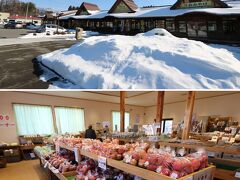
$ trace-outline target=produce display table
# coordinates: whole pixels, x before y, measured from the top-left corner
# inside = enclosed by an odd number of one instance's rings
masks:
[[[33,153],[34,148],[37,146],[43,146],[43,144],[38,144],[36,145],[33,144],[29,145],[21,145],[20,148],[21,154],[24,160],[35,159],[30,156],[26,156],[30,153]]]
[[[203,148],[207,151],[219,153],[222,153],[222,157],[224,153],[237,155],[240,155],[240,149],[236,149],[232,148],[229,146],[211,146],[195,145],[191,144],[175,143],[163,142],[159,142],[159,145],[162,146],[168,146],[176,148],[183,148],[183,147],[187,149],[196,149]],[[221,165],[224,166],[224,164],[228,164],[232,166],[240,167],[239,164],[239,160],[234,160],[218,158],[209,158],[209,162],[214,164],[215,166],[216,164],[215,178],[222,179],[235,179],[235,173],[236,173],[234,169],[223,169],[223,167],[219,167],[218,163],[219,164],[223,164]]]
[[[21,145],[16,145],[12,146],[11,145],[7,146],[0,146],[0,156],[4,154],[3,153],[4,150],[15,149],[19,150],[20,146]]]
[[[173,180],[173,178],[157,173],[156,172],[145,169],[135,166],[124,163],[124,162],[108,158],[106,158],[106,163],[107,165],[123,171],[137,176],[144,179],[150,180],[154,179],[169,180]],[[215,166],[210,166],[206,168],[188,175],[178,179],[181,180],[196,180],[200,179],[205,180],[212,180],[214,176]],[[92,159],[97,160],[99,159],[99,156],[95,154],[83,150],[79,150],[80,155],[88,157]],[[60,147],[63,148],[73,151],[74,149],[75,148],[69,147],[63,144],[59,144]]]
[[[77,175],[76,171],[64,172],[66,173],[61,173],[54,167],[50,164],[49,164],[47,160],[46,160],[42,157],[38,157],[40,160],[41,167],[42,165],[44,168],[48,168],[51,174],[52,174],[60,180],[67,180],[67,177],[72,176],[73,176]],[[52,180],[52,175],[51,178]]]
[[[207,151],[214,152],[218,152],[218,153],[220,152],[230,154],[240,155],[240,149],[231,148],[230,146],[212,146],[196,145],[191,144],[175,143],[163,142],[159,142],[159,145],[162,146],[167,146],[179,148],[183,148],[183,147],[187,149],[198,149],[203,148]]]
[[[10,145],[8,146],[0,146],[0,156],[4,156],[7,160],[7,162],[17,162],[21,161],[20,148],[20,146],[18,145]],[[11,150],[9,149],[13,149],[14,153],[15,154],[7,155],[3,152],[6,150]]]

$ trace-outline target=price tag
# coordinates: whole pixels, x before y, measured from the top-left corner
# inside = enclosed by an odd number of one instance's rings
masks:
[[[101,169],[106,170],[107,159],[105,157],[99,156],[98,157],[98,167],[103,168]]]
[[[211,140],[211,141],[216,142],[218,141],[218,136],[213,136]]]
[[[59,172],[59,170],[55,168],[52,168],[52,172],[55,174],[58,174]]]
[[[30,153],[30,156],[32,159],[36,157],[34,153]]]
[[[55,147],[56,145],[55,149],[58,154],[60,151],[60,147],[58,143],[56,143]]]
[[[75,159],[78,163],[80,161],[79,150],[76,146],[73,150],[74,150]]]
[[[208,156],[211,157],[215,157],[215,153],[213,152],[208,152]]]
[[[236,172],[235,176],[236,178],[240,178],[240,172]]]
[[[48,162],[46,160],[44,167],[45,168],[47,168],[48,164]]]
[[[193,176],[188,177],[184,178],[184,180],[193,180]]]

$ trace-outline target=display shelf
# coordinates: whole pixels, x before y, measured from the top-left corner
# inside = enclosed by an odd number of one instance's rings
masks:
[[[219,152],[231,154],[240,155],[240,149],[236,149],[224,146],[214,146],[210,147],[210,146],[199,145],[195,145],[179,143],[160,142],[159,141],[159,145],[162,146],[166,146],[183,148],[183,147],[187,149],[196,149],[203,148],[207,151],[214,152],[218,152],[219,154]]]
[[[124,163],[124,162],[108,158],[106,158],[107,160],[107,165],[123,171],[137,176],[144,179],[148,179],[150,180],[154,179],[169,180],[174,180],[171,177],[162,175],[153,171],[152,171],[135,166],[128,164]],[[194,177],[206,177],[204,176],[208,174],[211,176],[210,179],[213,179],[214,176],[213,175],[215,170],[215,166],[210,166],[202,170],[195,172],[184,177],[179,179],[180,180],[186,180],[193,177],[193,179],[195,179]],[[98,155],[82,150],[80,151],[82,155],[88,157],[95,160],[98,160]],[[208,178],[207,180],[209,180]]]
[[[53,166],[50,164],[49,164],[47,160],[46,161],[43,157],[39,157],[38,155],[38,159],[39,158],[41,163],[44,168],[48,168],[59,180],[67,180],[67,177],[72,176],[78,175],[77,174],[77,172],[76,171],[72,171],[61,173]]]
[[[74,148],[66,145],[62,143],[59,143],[59,147],[62,148],[72,151],[74,150]]]
[[[106,158],[107,165],[123,171],[134,175],[144,179],[150,180],[155,179],[168,180],[172,180],[174,179],[167,176],[163,175],[162,175],[153,171],[152,171],[135,166],[128,164],[124,163],[124,162],[108,158]],[[195,172],[184,177],[179,179],[179,180],[183,180],[192,179],[194,180],[199,178],[204,180],[208,180],[213,179],[214,176],[215,166],[210,166],[202,170]],[[84,150],[79,150],[80,154],[80,155],[91,158],[91,159],[98,160],[98,158],[99,156],[93,153],[88,152]],[[65,145],[61,144],[60,146],[61,148],[65,148],[73,151],[73,148],[70,148]]]

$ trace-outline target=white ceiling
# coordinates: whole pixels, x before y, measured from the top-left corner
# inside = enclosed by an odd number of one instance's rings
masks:
[[[120,92],[118,91],[30,91],[30,93],[42,94],[55,96],[66,97],[83,99],[108,102],[117,103],[121,102],[120,101]],[[127,93],[126,91],[126,96],[125,103],[130,105],[145,106],[152,106],[156,104],[157,102],[157,92],[155,91],[128,91]],[[172,103],[177,102],[186,101],[187,97],[187,91],[165,91],[164,103]],[[236,93],[238,92],[230,91],[199,91],[196,95],[196,99],[199,99],[212,97],[226,95]]]

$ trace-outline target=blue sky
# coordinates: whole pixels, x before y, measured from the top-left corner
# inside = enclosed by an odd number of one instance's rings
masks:
[[[68,5],[80,6],[80,4],[84,1],[92,3],[98,4],[101,9],[108,9],[112,6],[115,1],[116,0],[23,0],[21,1],[28,2],[32,2],[36,4],[38,8],[52,8],[56,10],[65,10],[70,6]],[[167,5],[175,3],[178,0],[135,0],[135,1],[138,6],[155,5]]]

